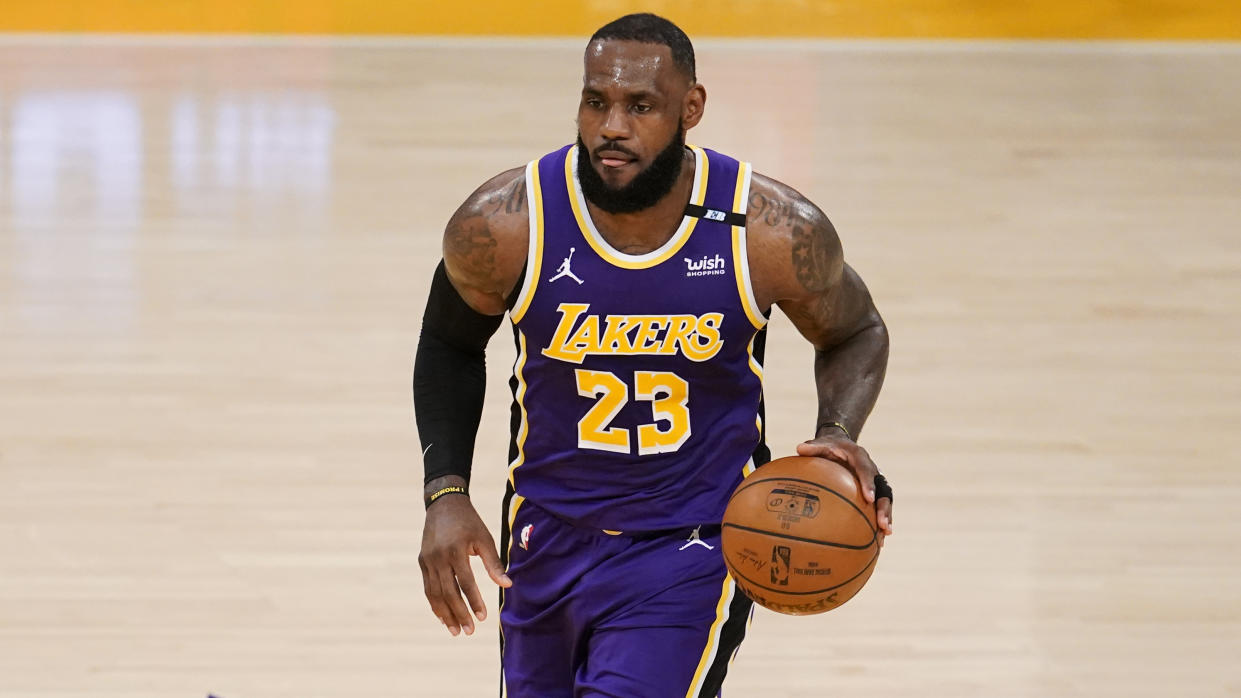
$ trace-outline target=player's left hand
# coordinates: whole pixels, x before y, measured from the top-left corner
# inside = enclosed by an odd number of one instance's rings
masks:
[[[866,450],[844,434],[821,436],[797,445],[797,455],[825,458],[844,465],[852,470],[857,478],[866,502],[875,504],[876,520],[881,533],[879,540],[881,548],[885,537],[892,534],[892,501],[890,497],[875,498],[875,479],[879,472],[878,468]]]

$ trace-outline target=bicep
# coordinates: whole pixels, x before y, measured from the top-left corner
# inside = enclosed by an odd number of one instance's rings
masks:
[[[500,315],[505,312],[504,295],[498,288],[496,268],[496,249],[498,245],[485,220],[475,217],[459,220],[455,215],[445,231],[443,251],[444,267],[448,281],[465,302],[477,312],[488,315]]]
[[[842,247],[836,230],[825,214],[810,202],[799,196],[799,213],[790,224],[788,235],[781,238],[786,246],[784,285],[778,305],[804,337],[821,350],[837,345],[873,322],[874,311],[869,292],[857,273],[844,262]]]
[[[849,266],[842,262],[840,274],[835,282],[817,291],[808,291],[779,302],[779,306],[801,334],[819,350],[827,350],[842,343],[860,331],[873,324],[877,315],[869,292],[859,275]]]
[[[443,241],[443,258],[448,280],[469,306],[480,313],[488,315],[502,315],[506,309],[506,299],[524,267],[528,244],[526,232],[528,227],[524,170],[519,168],[502,174],[480,187],[454,214],[446,226]]]

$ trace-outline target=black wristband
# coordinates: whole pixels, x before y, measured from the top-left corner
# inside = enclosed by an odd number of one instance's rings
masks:
[[[876,500],[884,498],[894,501],[893,496],[893,490],[885,477],[881,474],[877,474],[874,480],[875,496]]]
[[[438,490],[427,497],[424,501],[424,508],[429,508],[434,502],[443,497],[449,495],[456,494],[468,496],[468,491],[466,487],[458,486],[448,486]]]

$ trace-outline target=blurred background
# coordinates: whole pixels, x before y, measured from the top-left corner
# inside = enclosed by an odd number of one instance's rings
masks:
[[[422,529],[421,468],[409,386],[422,309],[447,217],[479,183],[573,139],[583,46],[595,28],[629,11],[656,11],[681,25],[695,41],[708,112],[690,140],[739,157],[808,195],[829,214],[892,331],[889,379],[862,440],[897,488],[893,535],[867,588],[846,606],[823,616],[792,618],[759,611],[729,674],[728,696],[1241,696],[1241,529],[1235,514],[1241,475],[1241,4],[1222,0],[1019,4],[979,0],[430,2],[53,0],[10,4],[0,11],[0,697],[485,696],[499,691],[495,606],[475,637],[450,638],[426,607],[416,558]],[[768,441],[783,456],[813,430],[810,348],[776,311],[767,353]],[[512,341],[503,328],[489,348],[489,392],[474,466],[473,501],[496,533],[504,478]]]
[[[693,37],[717,36],[730,37],[1052,39],[1241,39],[1241,9],[1226,0],[1113,1],[1092,3],[1054,2],[1028,5],[992,0],[881,0],[876,2],[789,0],[653,0],[644,3],[627,0],[534,0],[524,3],[484,0],[464,7],[446,3],[381,0],[310,0],[296,4],[279,0],[184,0],[173,3],[156,3],[139,0],[100,0],[90,3],[67,0],[51,0],[7,7],[0,29],[13,32],[220,33],[367,35],[588,36],[608,21],[630,12],[651,12],[672,18]]]

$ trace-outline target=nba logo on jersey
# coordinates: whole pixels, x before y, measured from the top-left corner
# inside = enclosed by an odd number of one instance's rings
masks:
[[[529,542],[534,526],[533,524],[527,524],[520,530],[520,540],[519,544],[522,549],[527,550]]]

